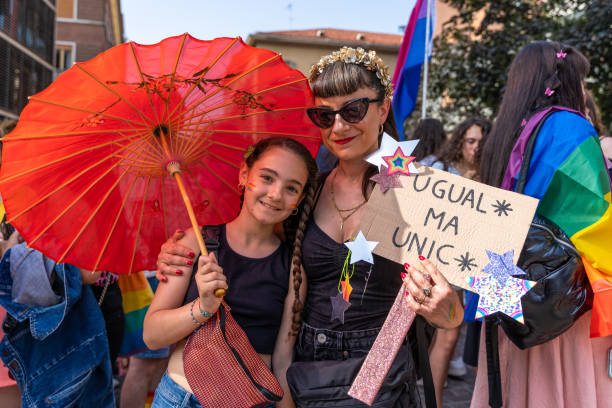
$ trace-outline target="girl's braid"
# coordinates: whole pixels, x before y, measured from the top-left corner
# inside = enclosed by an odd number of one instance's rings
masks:
[[[317,183],[316,178],[310,185],[306,196],[303,201],[303,205],[299,222],[298,227],[295,233],[295,238],[292,258],[291,271],[293,278],[293,289],[295,293],[295,298],[292,310],[293,314],[291,330],[289,336],[296,336],[300,330],[301,322],[301,315],[303,308],[303,304],[300,299],[299,291],[302,281],[302,245],[305,229],[307,224],[314,204],[315,194],[317,190]]]

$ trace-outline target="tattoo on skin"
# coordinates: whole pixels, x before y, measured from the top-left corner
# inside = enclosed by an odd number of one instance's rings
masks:
[[[454,304],[451,304],[449,310],[449,317],[448,315],[449,321],[452,321],[454,317],[455,313]]]

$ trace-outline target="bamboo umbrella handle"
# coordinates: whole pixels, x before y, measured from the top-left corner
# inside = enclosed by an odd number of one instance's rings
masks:
[[[179,162],[171,159],[171,155],[168,146],[164,129],[158,128],[156,133],[160,138],[162,147],[170,161],[166,166],[167,169],[170,174],[176,181],[190,219],[192,227],[196,235],[196,238],[202,255],[207,256],[208,254],[201,232],[200,228],[194,213],[190,200],[183,183],[181,175],[181,167]],[[226,293],[225,289],[218,288],[214,293],[216,297],[220,298],[224,297]]]
[[[196,234],[196,238],[201,252],[206,257],[208,254],[201,231],[199,226],[194,212],[190,201],[183,183],[180,171],[175,171],[172,175],[176,181],[180,191],[186,207],[191,223],[193,229]],[[224,297],[226,293],[225,289],[218,288],[214,291],[215,296],[220,298]]]

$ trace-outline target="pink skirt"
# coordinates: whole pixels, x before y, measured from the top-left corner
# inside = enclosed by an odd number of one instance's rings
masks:
[[[9,378],[9,372],[7,367],[0,360],[0,387],[10,386],[11,385],[15,385],[16,383],[15,381]],[[0,306],[0,324],[3,322],[6,315],[6,311]],[[4,336],[4,333],[0,327],[0,342]]]
[[[612,379],[608,376],[610,350],[612,346],[612,336],[590,339],[589,334],[591,314],[589,310],[569,330],[547,343],[524,350],[517,348],[505,335],[504,331],[499,327],[499,350],[503,405],[508,408],[612,408]],[[488,386],[484,329],[481,333],[478,370],[470,408],[488,407]]]

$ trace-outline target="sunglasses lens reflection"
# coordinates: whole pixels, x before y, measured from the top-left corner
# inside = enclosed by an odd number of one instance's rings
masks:
[[[335,120],[335,116],[338,112],[343,119],[349,123],[358,123],[364,118],[368,110],[369,102],[368,98],[361,98],[349,102],[337,111],[324,107],[311,108],[307,110],[307,112],[310,118],[315,125],[321,128],[326,129],[332,126]]]

